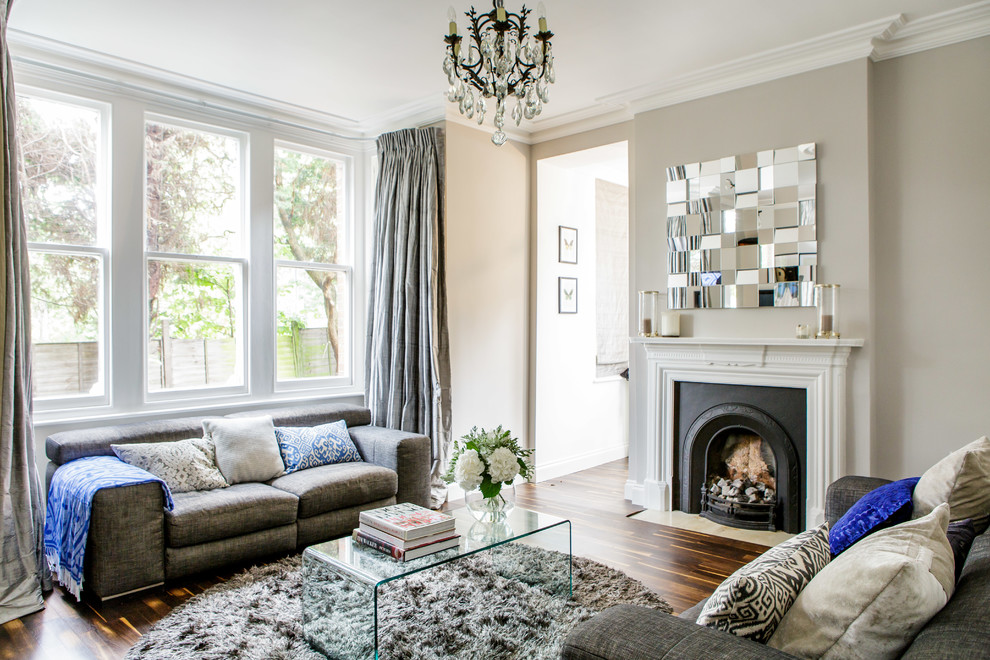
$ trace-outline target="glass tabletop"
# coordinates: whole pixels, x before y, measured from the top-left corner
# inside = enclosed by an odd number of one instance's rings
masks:
[[[308,547],[305,552],[316,559],[333,564],[336,571],[346,573],[350,578],[369,584],[381,584],[479,552],[527,537],[560,525],[569,525],[569,520],[520,508],[514,508],[498,521],[479,521],[464,507],[447,512],[455,518],[455,528],[460,537],[458,546],[426,556],[402,562],[373,549],[358,544],[349,536]]]

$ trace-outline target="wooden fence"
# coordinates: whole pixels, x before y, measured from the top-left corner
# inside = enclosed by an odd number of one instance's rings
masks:
[[[166,389],[224,385],[235,373],[237,362],[236,345],[234,339],[167,339],[148,342],[148,392]],[[99,371],[98,342],[77,342],[73,343],[36,343],[33,347],[34,362],[33,367],[34,397],[56,397],[89,393],[97,381]],[[289,336],[277,336],[277,372],[279,380],[325,376],[337,373],[328,345],[326,328],[304,328]]]

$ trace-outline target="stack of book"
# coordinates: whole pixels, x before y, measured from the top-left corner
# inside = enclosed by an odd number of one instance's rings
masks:
[[[455,530],[454,518],[450,515],[408,503],[403,503],[361,512],[359,520],[361,526],[353,531],[353,539],[357,543],[389,555],[400,561],[406,561],[458,546],[459,536]]]

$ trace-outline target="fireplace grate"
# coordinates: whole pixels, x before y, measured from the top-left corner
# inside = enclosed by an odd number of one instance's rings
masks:
[[[749,503],[730,500],[710,493],[707,487],[702,487],[701,492],[701,509],[700,516],[717,523],[745,529],[767,531],[776,531],[775,511],[776,503]]]

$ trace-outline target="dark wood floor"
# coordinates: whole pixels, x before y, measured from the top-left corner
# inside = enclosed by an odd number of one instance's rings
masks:
[[[645,583],[669,601],[677,613],[709,595],[726,576],[767,549],[762,546],[715,537],[627,518],[640,509],[622,498],[627,474],[625,459],[553,480],[515,487],[515,501],[518,506],[571,519],[573,527],[573,553],[596,560],[619,569]],[[179,580],[162,587],[98,605],[85,602],[79,604],[60,587],[46,596],[46,609],[0,626],[0,659],[120,659],[147,629],[184,601],[229,578],[236,570],[221,573]]]

